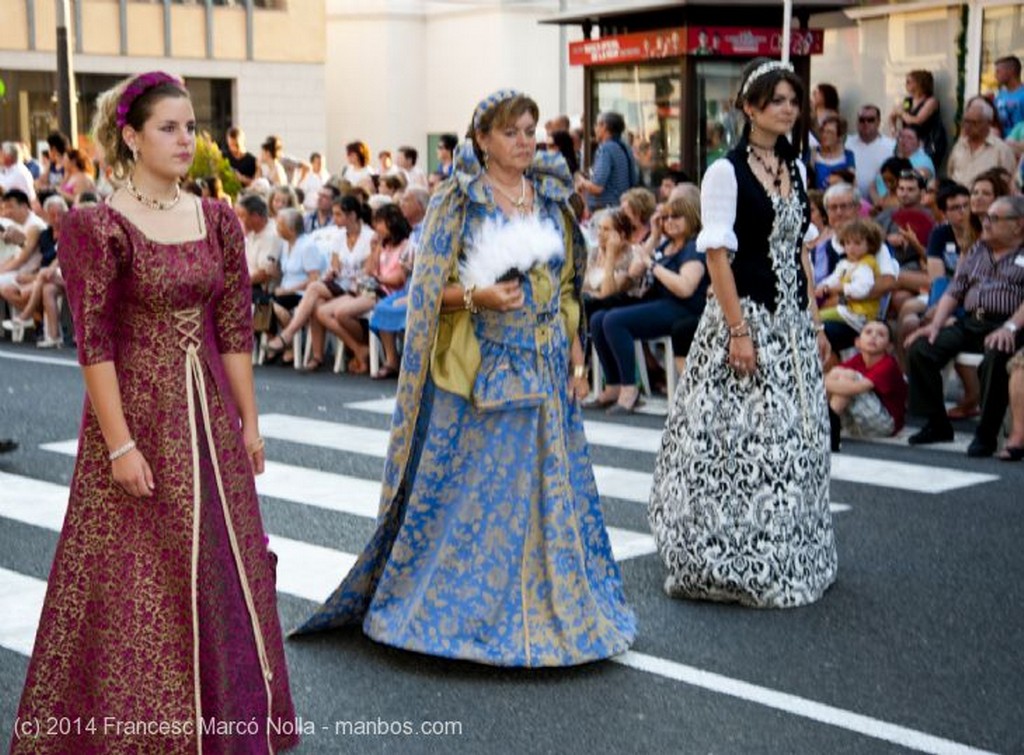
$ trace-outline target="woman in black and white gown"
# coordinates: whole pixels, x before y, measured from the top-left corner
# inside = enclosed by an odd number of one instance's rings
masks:
[[[702,230],[697,241],[698,251],[705,252],[713,287],[687,362],[683,382],[674,399],[656,466],[649,515],[659,552],[669,572],[664,588],[670,596],[733,602],[759,607],[798,606],[816,601],[836,578],[836,553],[829,503],[829,428],[821,364],[828,350],[809,283],[813,279],[802,243],[810,222],[805,170],[787,136],[796,127],[804,87],[788,65],[761,58],[747,65],[737,105],[748,118],[741,141],[725,157],[711,165],[702,183]]]

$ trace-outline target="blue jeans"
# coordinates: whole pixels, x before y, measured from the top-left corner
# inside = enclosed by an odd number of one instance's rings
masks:
[[[636,372],[634,339],[647,340],[671,335],[673,324],[679,319],[692,316],[690,308],[680,300],[673,298],[663,298],[628,306],[595,312],[590,319],[591,333],[608,385],[633,384]]]

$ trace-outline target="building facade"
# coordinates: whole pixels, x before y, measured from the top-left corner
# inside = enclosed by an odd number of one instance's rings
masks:
[[[68,32],[77,89],[76,115],[80,137],[88,133],[98,94],[126,75],[157,69],[183,75],[193,96],[199,126],[220,142],[228,126],[239,125],[248,133],[250,150],[271,134],[280,135],[287,153],[303,158],[326,147],[324,0],[71,0]],[[57,125],[56,3],[52,0],[3,0],[3,21],[0,25],[0,74],[6,91],[0,102],[0,134],[4,140],[24,141],[35,148]]]

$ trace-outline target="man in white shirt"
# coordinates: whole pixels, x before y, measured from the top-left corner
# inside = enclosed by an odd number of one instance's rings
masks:
[[[965,110],[961,123],[961,134],[954,146],[949,157],[947,173],[950,178],[969,188],[977,176],[989,169],[1000,166],[1013,176],[1017,163],[1013,149],[993,133],[991,128],[995,112],[993,107],[982,97],[974,97]]]
[[[408,146],[402,146],[398,148],[395,160],[395,165],[404,175],[407,181],[407,187],[418,187],[426,189],[428,186],[428,180],[426,175],[421,168],[416,165],[418,157],[418,153],[415,148]]]
[[[317,211],[318,205],[318,193],[330,178],[330,173],[323,168],[322,154],[315,152],[310,155],[309,164],[303,163],[300,169],[302,176],[295,187],[303,192],[303,205],[307,212]]]
[[[263,198],[254,194],[247,194],[240,198],[236,207],[236,212],[245,231],[245,249],[250,281],[254,289],[266,290],[269,284],[277,278],[282,242],[277,233],[275,224],[269,221],[267,204]]]
[[[0,168],[0,193],[5,195],[10,190],[14,189],[22,191],[27,197],[31,207],[37,205],[37,198],[33,179],[31,173],[22,161],[21,150],[18,144],[8,141],[0,145],[0,153],[2,153],[2,168]]]
[[[0,263],[0,288],[17,282],[19,274],[35,273],[40,267],[42,256],[38,243],[41,232],[46,228],[46,222],[32,211],[27,194],[22,189],[10,189],[3,194],[4,215],[11,222],[4,232],[2,239],[3,243],[19,246],[21,251]]]
[[[867,196],[884,161],[893,155],[895,147],[895,139],[880,133],[880,109],[871,103],[860,107],[857,119],[857,133],[847,137],[845,147],[854,153],[856,167],[857,187],[863,196]]]

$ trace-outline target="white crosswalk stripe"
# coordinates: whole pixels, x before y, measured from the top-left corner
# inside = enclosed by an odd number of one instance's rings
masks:
[[[887,461],[844,453],[833,455],[832,479],[923,493],[942,493],[999,479],[994,475],[923,465]],[[592,445],[657,453],[660,447],[662,431],[588,420],[583,423],[588,440]],[[651,475],[637,472],[624,474],[617,468],[594,466],[601,495],[646,503],[651,485]],[[391,398],[345,404],[349,408],[382,414],[392,414],[395,400]]]
[[[926,751],[977,752],[957,743],[800,698],[632,651],[613,660],[631,668],[754,702],[878,739]],[[260,496],[365,519],[376,518],[381,482],[268,460],[266,473],[256,479]],[[277,586],[280,593],[312,602],[322,601],[355,562],[354,554],[271,533],[271,548],[278,554]],[[842,454],[834,457],[832,478],[928,494],[940,493],[997,479],[998,476]],[[388,432],[351,423],[332,422],[280,414],[261,415],[261,431],[269,439],[383,459],[387,446]],[[46,589],[46,580],[0,566],[0,646],[20,655],[30,655]],[[0,518],[55,532],[61,529],[67,504],[68,486],[0,471]],[[608,422],[586,421],[586,432],[592,445],[650,454],[657,451],[662,430],[630,427]],[[595,475],[601,496],[646,505],[651,483],[651,473],[598,464]],[[652,554],[656,548],[649,533],[609,527],[615,558],[620,561]],[[350,408],[381,414],[391,413],[393,399],[346,404]],[[78,448],[76,439],[42,445],[44,450],[73,458]],[[832,504],[833,512],[848,511],[848,504]]]
[[[376,519],[381,491],[380,482],[292,465],[268,461],[263,474],[256,478],[258,492],[264,496],[366,518]],[[616,560],[623,560],[652,553],[655,549],[653,538],[649,534],[607,527]],[[72,456],[76,455],[77,441],[70,440],[42,445],[42,449]]]

